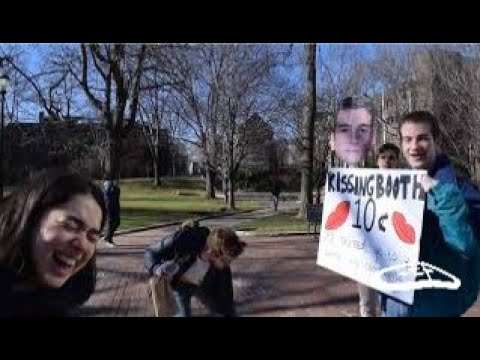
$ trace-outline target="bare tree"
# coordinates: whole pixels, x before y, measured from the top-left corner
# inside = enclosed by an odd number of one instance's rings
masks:
[[[39,52],[41,63],[37,71],[32,71],[19,62],[11,61],[11,66],[28,81],[41,107],[45,109],[50,119],[63,120],[70,117],[75,96],[74,91],[79,89],[102,118],[108,135],[108,141],[107,178],[112,179],[117,179],[119,175],[119,153],[121,138],[134,126],[138,107],[140,84],[147,45],[103,44],[50,46]]]
[[[172,174],[176,174],[176,166],[177,146],[173,143],[184,134],[184,123],[179,120],[178,111],[179,107],[178,100],[174,95],[174,90],[183,89],[183,73],[179,70],[184,68],[178,66],[182,64],[182,52],[189,46],[180,44],[163,44],[149,47],[143,79],[141,86],[141,105],[140,117],[143,125],[143,129],[153,163],[154,177],[154,185],[159,186],[161,169],[165,169],[167,165],[161,155],[168,151],[172,158]]]
[[[316,44],[305,44],[305,56],[304,69],[306,74],[305,91],[305,95],[306,101],[304,105],[303,115],[302,136],[301,167],[301,184],[300,207],[297,217],[302,218],[306,217],[306,211],[307,205],[312,203],[312,191],[313,153],[314,123],[316,111]]]
[[[457,164],[476,175],[478,170],[480,133],[479,131],[480,121],[479,117],[480,111],[480,46],[476,44],[460,44],[462,45],[432,46],[428,47],[428,59],[431,69],[432,110],[439,119],[441,135],[440,142],[443,150],[448,152]]]
[[[153,163],[154,179],[154,185],[159,187],[160,183],[161,166],[162,166],[160,157],[162,149],[166,141],[164,123],[168,112],[167,109],[168,93],[166,94],[158,87],[152,87],[151,89],[145,90],[142,98],[140,112],[140,118],[143,124],[143,130]],[[153,78],[154,83],[158,83],[158,74],[155,68]]]
[[[222,148],[223,162],[221,170],[228,192],[228,204],[231,209],[235,209],[235,201],[234,194],[239,171],[248,153],[255,149],[254,144],[262,143],[266,147],[267,163],[271,161],[273,149],[268,143],[269,139],[273,139],[273,131],[268,123],[268,118],[276,112],[278,85],[275,80],[274,70],[281,65],[289,54],[289,48],[267,45],[237,45],[222,46],[221,51],[225,52],[226,69],[221,75],[219,97],[222,110],[222,115],[220,125],[224,143]]]
[[[336,104],[342,97],[365,93],[366,80],[369,76],[370,70],[368,69],[366,55],[365,56],[366,49],[363,45],[341,44],[321,44],[319,48],[318,70],[319,74],[319,92],[324,100],[330,100],[330,110],[334,110]]]
[[[266,83],[278,59],[269,45],[242,45],[236,44],[226,45],[202,44],[201,45],[177,47],[175,52],[171,53],[167,60],[170,71],[169,77],[172,83],[173,95],[169,101],[171,109],[184,124],[185,129],[181,129],[182,140],[194,145],[201,151],[204,160],[206,181],[206,198],[215,197],[214,179],[222,174],[225,184],[224,189],[229,188],[229,207],[234,208],[233,192],[235,187],[235,178],[242,160],[245,156],[245,137],[240,136],[244,129],[242,125],[256,112],[267,112],[272,102],[266,89]]]
[[[448,152],[455,162],[475,173],[478,160],[478,154],[477,146],[479,138],[478,128],[479,92],[479,69],[480,49],[478,44],[408,45],[396,44],[378,46],[371,67],[374,78],[373,84],[378,84],[382,93],[381,102],[381,115],[379,119],[382,123],[384,135],[384,141],[388,140],[386,132],[394,138],[398,130],[398,120],[405,112],[413,110],[430,110],[438,117],[441,135],[439,141],[443,150]]]
[[[174,118],[182,121],[186,128],[186,135],[182,140],[194,145],[201,150],[205,165],[206,191],[206,198],[215,198],[214,180],[218,166],[220,145],[218,133],[219,110],[218,97],[218,79],[224,67],[224,60],[223,55],[215,50],[218,45],[198,45],[196,46],[186,46],[178,47],[168,58],[168,68],[172,70],[168,76],[172,82],[173,93],[171,110],[176,114]]]
[[[62,46],[51,46],[31,45],[26,49],[22,47],[11,47],[7,50],[10,54],[7,58],[16,78],[20,77],[29,85],[25,92],[26,100],[33,105],[38,105],[45,110],[50,118],[56,120],[63,120],[69,116],[72,99],[72,85],[68,75],[68,70],[65,64],[60,64],[54,60]],[[36,55],[37,64],[36,68],[32,68],[28,63],[28,57],[32,54]]]
[[[36,44],[23,45],[19,44],[3,44],[0,48],[0,55],[4,60],[4,64],[8,69],[11,82],[6,100],[7,128],[9,134],[13,135],[13,139],[7,138],[7,152],[10,156],[10,162],[14,161],[10,154],[17,153],[23,149],[49,148],[59,150],[55,154],[50,152],[51,156],[47,159],[41,159],[36,163],[26,165],[26,173],[31,173],[37,165],[42,166],[47,166],[49,161],[54,163],[60,159],[71,158],[80,152],[86,153],[86,147],[72,139],[64,138],[64,132],[59,130],[55,140],[55,145],[51,140],[51,131],[45,128],[46,124],[42,122],[36,126],[33,132],[30,125],[19,124],[26,120],[38,119],[38,107],[43,108],[50,118],[57,120],[67,118],[70,112],[64,113],[60,101],[67,97],[62,95],[62,90],[66,89],[66,85],[69,80],[64,68],[60,69],[49,61],[51,53],[60,47],[44,46]],[[17,170],[23,169],[20,164]]]
[[[81,87],[87,98],[102,117],[108,136],[107,178],[113,180],[119,178],[121,140],[135,124],[138,108],[141,78],[144,70],[143,66],[147,50],[147,45],[103,44],[80,44],[79,51],[64,53],[59,62],[65,65],[68,70]]]

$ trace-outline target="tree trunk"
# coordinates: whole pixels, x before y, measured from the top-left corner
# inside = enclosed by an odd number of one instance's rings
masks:
[[[172,151],[172,176],[174,176],[175,177],[177,172],[176,169],[176,151]]]
[[[207,164],[207,167],[205,177],[205,181],[206,191],[205,198],[210,199],[214,199],[215,197],[214,180],[214,176],[215,176],[214,172],[209,169]]]
[[[116,131],[109,131],[108,135],[109,135],[107,147],[108,147],[108,153],[106,161],[106,165],[107,179],[113,181],[119,180],[120,168],[120,159],[121,139],[120,134]]]
[[[222,188],[224,196],[224,203],[227,204],[228,204],[229,200],[228,202],[229,195],[228,190],[228,180],[226,176],[227,175],[224,175],[222,181]]]
[[[157,143],[154,148],[154,167],[153,165],[154,173],[154,186],[160,186],[161,182],[160,177],[161,172],[160,161],[160,154],[158,142],[158,138],[157,139]],[[157,135],[158,136],[158,132]]]
[[[150,178],[150,173],[152,165],[153,164],[146,163],[145,166],[145,173],[147,178]]]
[[[158,187],[159,185],[160,187],[160,178],[159,173],[160,171],[158,163],[158,159],[157,158],[154,162],[153,171],[154,169],[154,186]]]
[[[307,205],[312,203],[312,192],[313,188],[312,184],[313,166],[313,150],[314,128],[314,121],[316,109],[316,66],[315,62],[316,54],[316,44],[305,44],[305,50],[306,54],[304,63],[306,76],[305,92],[306,100],[303,112],[302,137],[301,161],[301,184],[300,207],[297,218],[306,218],[306,213]]]
[[[235,210],[235,199],[234,197],[235,183],[232,175],[231,174],[228,180],[228,192],[229,194],[228,201],[229,199],[228,204],[230,210]]]

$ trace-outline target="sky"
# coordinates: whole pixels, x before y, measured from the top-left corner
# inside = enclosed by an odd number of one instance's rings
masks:
[[[46,54],[50,49],[62,44],[31,44],[27,43],[21,44],[8,44],[0,43],[0,55],[3,51],[13,48],[23,51],[23,58],[30,72],[34,73],[39,70],[41,62],[41,56]],[[293,44],[294,59],[296,60],[296,64],[291,65],[286,68],[278,70],[283,75],[296,87],[300,90],[303,86],[303,70],[301,64],[301,60],[303,52],[303,44]],[[331,44],[319,43],[317,46],[317,64],[321,57],[329,59],[330,53],[336,45],[337,49],[339,44]],[[375,51],[376,44],[365,43],[363,44],[344,44],[348,47],[357,46],[362,54],[367,58],[372,57]],[[41,108],[32,104],[25,111],[23,117],[37,118]],[[322,81],[317,70],[317,81]],[[8,98],[7,93],[7,104],[11,105]],[[389,45],[395,46],[398,44],[390,44]]]

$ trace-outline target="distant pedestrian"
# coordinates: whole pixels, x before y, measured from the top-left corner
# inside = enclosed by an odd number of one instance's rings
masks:
[[[272,198],[274,211],[277,213],[280,196],[281,191],[280,186],[278,182],[274,182],[271,189]]]
[[[103,185],[104,189],[104,198],[107,209],[108,219],[105,228],[105,232],[104,241],[112,246],[114,245],[113,238],[115,232],[120,224],[120,188],[113,182],[109,180],[105,180]]]

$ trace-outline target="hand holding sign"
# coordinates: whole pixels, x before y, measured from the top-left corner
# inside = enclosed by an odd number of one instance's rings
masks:
[[[422,186],[422,187],[426,194],[429,191],[438,184],[438,180],[435,179],[431,177],[427,174],[426,174],[422,177],[421,178],[420,182]]]

